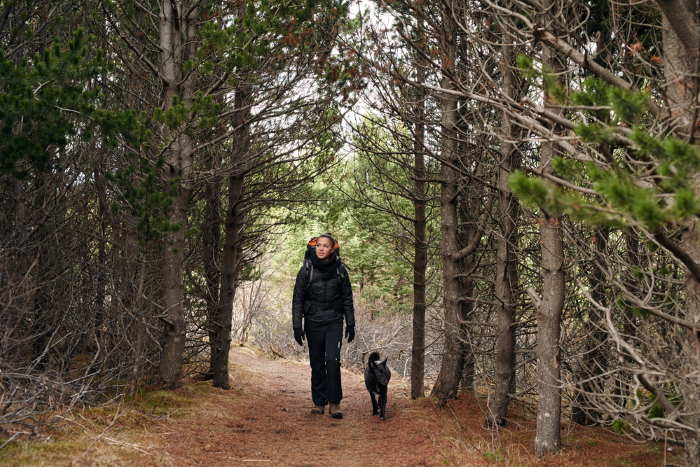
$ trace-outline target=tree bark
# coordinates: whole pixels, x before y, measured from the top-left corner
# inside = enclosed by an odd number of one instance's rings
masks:
[[[459,281],[459,289],[461,297],[459,306],[458,329],[458,337],[460,345],[461,359],[461,368],[458,381],[460,392],[474,392],[475,388],[475,358],[472,345],[467,330],[467,323],[470,318],[474,308],[474,302],[463,298],[473,297],[475,282],[472,277],[462,277]],[[472,272],[474,264],[470,257],[465,257],[460,262],[460,274],[468,274]],[[473,234],[473,229],[468,229],[463,236],[468,237]]]
[[[34,275],[34,286],[36,290],[33,296],[33,311],[31,325],[31,340],[33,352],[33,360],[36,368],[42,371],[47,370],[49,363],[48,354],[52,324],[50,311],[54,303],[55,298],[52,293],[55,289],[56,273],[59,269],[55,265],[58,258],[53,252],[57,251],[54,236],[50,234],[60,222],[55,222],[57,208],[50,196],[50,187],[47,174],[38,174],[35,188],[34,209],[42,214],[43,219],[41,223],[36,226],[37,247],[31,249],[36,261]]]
[[[241,206],[244,184],[244,178],[242,167],[248,156],[250,145],[250,131],[249,122],[251,111],[251,102],[252,90],[249,85],[241,85],[235,94],[235,111],[232,124],[237,128],[234,136],[236,144],[235,149],[232,153],[230,163],[232,167],[237,167],[229,178],[228,183],[228,199],[223,256],[221,270],[220,301],[216,317],[211,327],[214,331],[214,346],[212,350],[213,386],[229,390],[229,366],[228,359],[231,339],[232,313],[236,290],[237,277],[240,270],[241,242],[241,237],[244,226],[243,212]]]
[[[537,432],[535,442],[536,454],[539,456],[558,451],[560,447],[561,384],[560,375],[560,355],[559,344],[561,317],[564,296],[563,257],[563,249],[560,218],[544,216],[541,226],[543,290],[542,299],[537,311],[537,321],[538,325],[537,338],[538,371],[537,372],[539,397],[537,415]]]
[[[105,178],[102,169],[94,171],[96,192],[98,200],[98,213],[100,225],[98,244],[98,268],[96,282],[94,327],[93,332],[94,342],[92,339],[88,347],[92,347],[95,342],[102,342],[102,329],[105,319],[105,303],[107,280],[107,253],[106,251],[108,239],[107,231],[108,223],[108,209]]]
[[[456,137],[457,111],[457,99],[453,94],[443,93],[440,95],[441,113],[441,144],[442,148],[441,159],[441,243],[440,248],[443,270],[443,296],[445,341],[440,370],[431,394],[436,399],[439,406],[444,405],[448,399],[456,397],[463,364],[463,355],[459,332],[460,327],[459,316],[461,309],[459,298],[458,266],[452,255],[458,251],[457,226],[457,198],[458,194],[457,181],[457,174],[453,167],[456,159],[457,143]],[[455,61],[454,26],[448,13],[445,18],[442,41],[443,55],[442,65],[443,69],[442,87],[447,90],[453,90],[453,85],[449,75]]]
[[[475,381],[475,359],[472,344],[467,326],[474,308],[474,302],[470,299],[473,295],[475,287],[475,282],[473,275],[476,268],[476,255],[472,253],[464,255],[459,255],[460,259],[457,263],[458,271],[459,305],[458,326],[458,337],[460,345],[461,359],[461,370],[459,376],[459,389],[463,392],[473,392]],[[457,239],[459,248],[464,248],[477,240],[475,236],[481,236],[481,226],[478,225],[479,220],[479,207],[474,200],[480,198],[468,189],[475,187],[472,183],[463,187],[463,193],[459,196],[458,209],[458,220]],[[467,144],[460,144],[460,155],[468,154],[473,157],[466,148]],[[468,130],[462,127],[459,134],[463,134]],[[469,161],[461,163],[464,166],[469,166]],[[460,122],[466,121],[461,117]]]
[[[171,141],[167,154],[166,181],[173,187],[174,195],[169,220],[175,230],[167,236],[167,242],[164,253],[164,314],[164,337],[159,369],[160,376],[166,387],[176,387],[181,384],[183,357],[185,346],[185,323],[183,271],[185,256],[189,193],[187,182],[191,169],[193,145],[190,136],[184,131],[164,129],[164,141]],[[159,30],[161,53],[160,71],[164,84],[164,94],[163,107],[168,110],[180,97],[187,108],[191,108],[192,90],[191,77],[182,81],[182,67],[185,61],[185,47],[183,43],[194,26],[190,20],[196,11],[186,9],[181,1],[163,0],[160,5],[160,26]],[[186,11],[188,17],[182,17]]]
[[[425,132],[425,91],[420,85],[425,81],[425,73],[423,61],[417,53],[416,67],[418,84],[415,108],[414,143],[415,162],[414,167],[415,184],[414,189],[414,231],[415,239],[414,250],[413,309],[412,346],[411,373],[411,398],[416,399],[424,396],[425,338],[426,279],[427,257],[426,225],[426,203],[424,146]],[[419,42],[422,46],[422,19],[418,19]]]
[[[496,274],[495,280],[496,312],[495,375],[495,388],[490,403],[487,425],[496,424],[502,426],[506,424],[508,406],[510,401],[509,393],[514,385],[515,373],[515,292],[518,286],[516,249],[518,236],[517,221],[520,211],[518,202],[508,185],[508,177],[519,164],[514,143],[513,126],[508,113],[503,111],[503,136],[501,146],[501,160],[498,171],[500,234],[497,239]],[[503,93],[510,98],[515,97],[515,85],[513,47],[505,44],[502,48],[501,67]]]
[[[536,349],[538,358],[537,383],[539,396],[537,415],[537,428],[535,442],[536,455],[540,456],[558,451],[560,447],[561,385],[560,370],[560,354],[559,345],[561,318],[565,293],[563,265],[563,247],[561,227],[561,218],[544,212],[540,224],[542,275],[543,280],[541,301],[537,309],[537,342]],[[541,150],[540,170],[546,173],[551,173],[551,161],[555,153],[554,142],[543,143]],[[543,61],[555,74],[563,68],[554,53],[546,46],[543,51]],[[545,105],[553,112],[562,112],[552,105],[551,98],[545,93]]]
[[[216,333],[212,325],[217,314],[219,304],[220,286],[220,272],[218,263],[221,257],[221,189],[218,177],[211,182],[207,184],[205,191],[205,200],[206,204],[204,218],[202,225],[202,234],[203,240],[202,257],[206,288],[207,326],[210,349],[210,367],[206,376],[208,380],[213,378],[214,370],[212,356],[215,352]],[[212,173],[220,168],[219,154],[212,153],[210,161]]]
[[[676,136],[694,144],[697,140],[698,115],[697,111],[700,82],[700,27],[696,2],[689,0],[679,0],[665,1],[657,1],[663,12],[663,50],[668,102]],[[687,416],[683,417],[684,423],[695,428],[684,432],[686,460],[689,465],[700,465],[700,383],[697,372],[700,367],[700,330],[694,329],[688,331],[688,335],[683,347],[684,359],[684,377],[680,379],[680,391],[684,399],[683,403]],[[700,281],[690,272],[686,278],[686,321],[700,323]],[[700,263],[700,222],[693,220],[687,224],[681,239],[680,246],[692,259],[696,264]],[[696,174],[691,182],[696,196],[700,193],[700,177]]]
[[[461,393],[469,392],[473,393],[475,391],[476,377],[475,357],[471,345],[467,342],[463,342],[463,354],[462,361],[463,361],[459,387]],[[473,309],[473,302],[466,302],[462,304],[462,317],[468,317]]]

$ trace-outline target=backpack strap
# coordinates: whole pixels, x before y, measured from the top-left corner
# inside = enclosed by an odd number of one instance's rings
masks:
[[[305,290],[308,290],[309,286],[310,286],[313,275],[314,268],[313,267],[312,261],[309,259],[307,257],[304,261],[305,277]]]
[[[347,277],[347,272],[344,264],[339,258],[338,264],[336,269],[338,280],[342,283],[343,279]]]
[[[305,272],[305,291],[309,288],[313,278],[314,269],[313,264],[311,260],[305,257],[303,265]],[[341,283],[347,276],[346,269],[344,263],[339,259],[336,269],[337,278]]]

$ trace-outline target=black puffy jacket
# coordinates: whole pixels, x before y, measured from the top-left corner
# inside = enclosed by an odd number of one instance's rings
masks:
[[[292,307],[292,324],[294,328],[302,328],[302,317],[308,321],[323,323],[345,319],[346,325],[351,328],[355,325],[352,289],[347,270],[340,260],[338,253],[334,251],[329,258],[320,261],[316,256],[314,247],[308,247],[306,254],[305,261],[310,261],[310,267],[303,265],[297,275],[294,289]]]

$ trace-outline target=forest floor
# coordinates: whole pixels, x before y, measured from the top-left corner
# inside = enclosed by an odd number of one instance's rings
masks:
[[[13,444],[0,452],[0,465],[101,465],[244,466],[267,465],[313,466],[412,466],[505,464],[510,465],[587,465],[594,466],[665,465],[664,449],[662,444],[638,444],[608,431],[566,424],[563,428],[561,453],[541,459],[534,458],[533,445],[535,423],[533,415],[516,408],[510,425],[496,433],[483,428],[485,400],[466,394],[440,410],[427,399],[411,401],[405,383],[396,378],[391,383],[386,421],[371,416],[371,404],[360,375],[343,370],[345,419],[339,420],[310,413],[309,364],[281,359],[271,360],[251,348],[235,347],[231,351],[233,389],[226,391],[212,388],[208,382],[192,382],[175,391],[151,391],[129,400],[73,413],[56,425],[45,441],[27,441]]]

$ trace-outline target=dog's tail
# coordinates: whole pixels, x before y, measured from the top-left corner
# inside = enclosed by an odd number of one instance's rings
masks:
[[[368,362],[373,361],[379,361],[380,359],[381,358],[379,353],[375,351],[371,353],[370,354],[368,358]]]

